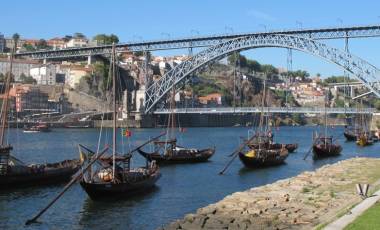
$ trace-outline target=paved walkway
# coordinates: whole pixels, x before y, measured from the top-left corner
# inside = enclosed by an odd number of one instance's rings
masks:
[[[324,228],[326,230],[338,230],[343,229],[348,225],[351,223],[379,200],[380,200],[380,190],[379,190],[370,197],[364,200],[356,206],[349,212],[335,221],[331,223]]]

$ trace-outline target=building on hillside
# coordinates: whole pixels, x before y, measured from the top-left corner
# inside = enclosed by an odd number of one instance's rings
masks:
[[[223,104],[223,96],[219,93],[213,93],[205,96],[199,97],[198,98],[199,103],[204,105],[211,106],[219,106]]]
[[[35,114],[57,112],[62,113],[68,113],[72,111],[70,104],[64,96],[62,86],[41,86],[26,84],[14,84],[10,91],[11,101],[15,101],[11,106],[11,110],[17,112],[17,116],[21,118],[30,115]],[[0,98],[4,97],[1,94]]]
[[[4,35],[0,33],[0,53],[4,53],[5,47],[5,40]]]
[[[64,39],[56,37],[56,38],[49,39],[47,42],[47,45],[53,47],[54,50],[59,49],[67,48],[66,47],[66,41]]]
[[[23,45],[30,45],[36,47],[39,42],[39,40],[35,39],[25,39]],[[18,47],[21,47],[19,44]]]
[[[20,77],[22,74],[26,76],[30,76],[30,69],[37,67],[40,65],[38,61],[34,60],[16,59],[13,62],[13,67],[12,72],[15,78],[15,81],[20,81]],[[10,66],[9,59],[5,58],[0,58],[0,74],[6,75],[9,71]]]
[[[64,73],[65,75],[65,84],[74,89],[79,83],[81,78],[87,75],[91,75],[93,71],[93,69],[89,67],[77,66],[72,65],[68,66],[61,66],[60,69],[60,73]]]
[[[56,66],[52,64],[42,66],[33,68],[30,69],[30,76],[34,78],[37,82],[37,84],[42,85],[55,85],[56,83],[56,75],[57,71],[56,70]]]
[[[9,51],[13,49],[14,45],[14,39],[12,38],[5,38],[5,48]],[[19,39],[17,43],[17,48],[18,48],[22,47],[25,43],[25,39]]]
[[[74,38],[70,39],[66,44],[67,49],[68,48],[72,48],[85,47],[88,45],[88,39],[84,38]]]

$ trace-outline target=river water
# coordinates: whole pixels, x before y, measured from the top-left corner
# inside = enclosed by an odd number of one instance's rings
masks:
[[[238,159],[234,161],[224,176],[217,175],[230,158],[226,157],[239,145],[242,137],[247,137],[248,127],[234,127],[232,128],[189,128],[183,133],[178,136],[179,145],[201,148],[216,146],[216,153],[209,162],[196,164],[166,166],[161,168],[162,176],[158,182],[156,188],[146,194],[126,200],[93,202],[81,188],[79,184],[72,186],[61,199],[40,218],[40,223],[25,227],[24,223],[41,209],[63,188],[63,184],[59,185],[8,190],[0,189],[0,229],[155,229],[211,203],[216,202],[231,193],[274,182],[278,180],[294,176],[306,170],[313,170],[323,165],[354,157],[380,157],[380,143],[367,147],[357,147],[354,142],[345,142],[342,127],[330,129],[331,134],[339,138],[339,142],[343,145],[342,156],[315,161],[310,157],[304,162],[303,157],[310,147],[312,134],[318,127],[282,127],[274,133],[276,141],[289,143],[298,142],[299,147],[296,153],[290,154],[284,165],[264,169],[250,170],[246,169]],[[55,129],[49,133],[28,134],[16,129],[10,129],[9,140],[14,146],[13,154],[27,163],[38,162],[51,162],[78,157],[77,143],[81,143],[96,149],[96,144],[99,137],[99,129]],[[125,151],[130,146],[135,146],[160,133],[161,129],[137,129],[132,131],[131,143],[127,142],[125,137],[119,137],[120,151]],[[136,155],[133,165],[143,165],[144,160],[140,156]],[[107,135],[103,133],[103,139],[111,137],[109,130]]]

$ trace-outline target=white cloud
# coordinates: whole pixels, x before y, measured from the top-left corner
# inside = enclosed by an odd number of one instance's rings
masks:
[[[247,14],[249,16],[255,17],[255,18],[267,21],[276,21],[276,18],[264,12],[253,9],[252,9],[248,11]]]

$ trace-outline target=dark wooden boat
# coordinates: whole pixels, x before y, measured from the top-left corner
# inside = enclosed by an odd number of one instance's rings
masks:
[[[293,153],[298,147],[298,144],[296,143],[292,144],[285,144],[285,148],[287,149],[289,153]]]
[[[22,187],[26,186],[58,183],[68,181],[71,177],[74,174],[78,171],[80,167],[79,160],[66,160],[59,162],[54,163],[38,164],[33,164],[27,165],[22,162],[14,157],[10,155],[11,146],[0,147],[1,154],[0,157],[0,188]]]
[[[112,157],[106,158],[101,158],[100,161],[103,166],[98,170],[89,174],[87,174],[81,179],[80,184],[82,188],[86,191],[90,198],[94,200],[103,199],[110,199],[115,197],[127,197],[131,196],[155,186],[156,181],[161,177],[159,168],[154,161],[149,162],[146,167],[142,167],[130,169],[129,166],[131,155],[125,156],[117,156],[116,160],[116,166],[114,174],[112,164],[113,160]]]
[[[239,158],[241,161],[246,167],[253,168],[272,166],[283,164],[288,156],[288,150],[284,147],[280,148],[275,148],[269,149],[265,148],[261,149],[251,149],[248,151],[244,153],[243,152],[239,152]]]
[[[212,157],[215,152],[215,148],[198,149],[194,148],[187,148],[177,145],[177,141],[175,133],[176,128],[175,115],[173,112],[175,105],[174,97],[175,93],[173,88],[170,104],[170,108],[171,112],[168,117],[167,130],[167,135],[164,140],[157,141],[153,142],[154,146],[153,152],[149,152],[145,151],[140,148],[138,151],[142,156],[149,160],[155,160],[159,164],[172,164],[195,163],[206,162]],[[183,128],[179,127],[181,130]]]
[[[25,126],[23,130],[24,133],[30,133],[45,132],[49,132],[51,131],[50,127],[46,124],[44,123],[39,124],[30,126]]]
[[[78,160],[67,160],[55,163],[43,164],[35,164],[27,165],[10,154],[13,148],[13,146],[6,142],[6,133],[8,116],[11,78],[14,55],[14,48],[10,60],[10,70],[7,75],[5,83],[5,87],[3,101],[1,110],[0,143],[0,189],[41,184],[48,184],[60,182],[70,179],[73,174],[78,171],[80,164]],[[40,124],[36,128],[43,132],[49,128],[46,124]]]
[[[333,142],[333,138],[331,137],[318,137],[314,140],[313,149],[314,157],[317,158],[321,158],[325,157],[336,156],[340,154],[342,150],[342,149],[341,145],[338,144]]]
[[[161,154],[159,150],[151,153],[146,152],[141,149],[138,149],[138,152],[144,157],[149,160],[155,160],[159,164],[165,164],[188,163],[192,163],[203,162],[208,161],[210,157],[212,157],[215,152],[215,148],[201,149],[190,149],[181,147],[176,145],[176,139],[165,141],[158,141],[154,142],[155,146],[159,146],[157,147],[164,150],[166,145],[166,150],[164,154]]]
[[[364,132],[365,133],[360,133],[357,138],[356,143],[358,145],[363,147],[365,146],[372,145],[374,141],[373,140],[371,136],[371,134]]]
[[[84,189],[91,199],[108,199],[116,196],[129,197],[137,193],[146,191],[149,188],[153,187],[161,175],[159,168],[155,161],[147,161],[145,167],[131,168],[130,163],[132,155],[130,153],[121,155],[116,152],[117,147],[116,136],[117,105],[116,98],[116,82],[121,82],[116,77],[116,67],[117,69],[116,59],[115,45],[112,45],[112,51],[110,69],[110,73],[112,73],[113,126],[112,145],[112,155],[107,157],[101,157],[98,161],[98,167],[93,168],[92,164],[90,170],[84,174],[80,182],[81,187]],[[89,163],[96,153],[81,145],[80,152],[81,159],[88,165]],[[87,153],[83,152],[83,148]]]
[[[344,134],[345,137],[347,141],[356,141],[357,139],[357,132],[354,130],[349,129],[345,129]]]
[[[272,149],[278,149],[282,147],[283,146],[287,149],[289,153],[293,153],[298,147],[298,144],[296,143],[292,144],[288,144],[272,143],[267,143],[266,142],[267,148]],[[258,144],[251,144],[253,143],[247,145],[252,149],[257,148],[258,148]]]

